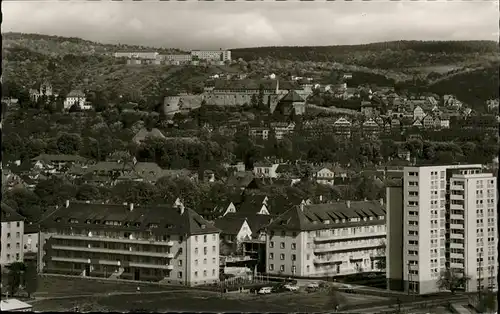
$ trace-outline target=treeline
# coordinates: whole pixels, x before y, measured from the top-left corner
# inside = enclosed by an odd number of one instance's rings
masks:
[[[470,60],[476,53],[483,54],[493,54],[498,52],[498,44],[492,41],[396,41],[361,45],[297,47],[264,47],[236,49],[232,50],[233,59],[241,58],[248,61],[268,57],[275,59],[298,61],[315,61],[319,62],[332,61],[350,64],[356,64],[364,66],[388,69],[415,66],[445,63],[453,63]]]

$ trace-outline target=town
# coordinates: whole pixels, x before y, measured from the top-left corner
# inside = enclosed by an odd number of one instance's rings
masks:
[[[498,160],[498,98],[485,100],[480,106],[462,101],[456,95],[362,82],[359,72],[330,68],[326,76],[288,75],[289,69],[256,74],[243,65],[247,61],[232,59],[236,52],[224,50],[196,50],[183,54],[163,54],[153,51],[112,51],[99,57],[129,69],[166,66],[181,71],[217,70],[205,72],[203,87],[197,91],[177,85],[162,91],[160,98],[106,94],[105,89],[93,90],[76,81],[69,90],[56,85],[47,74],[31,81],[29,86],[6,80],[2,100],[2,249],[2,310],[15,301],[28,309],[54,310],[36,292],[43,286],[59,283],[62,294],[68,281],[83,286],[110,285],[109,292],[130,288],[130,297],[152,298],[153,289],[189,291],[225,302],[218,294],[238,299],[244,310],[264,311],[259,302],[276,311],[343,311],[351,313],[416,313],[417,306],[428,312],[451,313],[480,313],[494,311],[498,269],[497,190]],[[61,310],[107,310],[83,301],[69,304]],[[168,310],[203,310],[185,305],[169,305]],[[326,305],[301,304],[312,298],[323,299]],[[295,310],[270,304],[282,302],[294,304]],[[131,310],[116,306],[113,311]]]

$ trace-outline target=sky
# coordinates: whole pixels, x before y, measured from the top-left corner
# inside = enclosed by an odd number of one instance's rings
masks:
[[[93,41],[113,44],[118,43],[181,49],[222,49],[267,46],[345,45],[397,40],[499,40],[499,17],[498,0],[452,1],[427,2],[423,1],[401,2],[374,0],[370,2],[240,2],[161,2],[157,0],[137,2],[126,0],[122,2],[73,0],[64,2],[44,0],[16,1],[2,2],[2,32],[21,32],[84,38]]]

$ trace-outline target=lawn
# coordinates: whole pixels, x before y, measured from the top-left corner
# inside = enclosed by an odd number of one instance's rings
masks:
[[[53,277],[45,277],[40,280],[40,289],[35,295],[38,299],[32,302],[34,311],[72,311],[76,306],[82,311],[91,311],[120,312],[136,310],[163,312],[171,311],[236,312],[311,312],[328,311],[332,309],[331,299],[326,292],[307,293],[303,292],[287,292],[262,296],[251,294],[226,294],[222,296],[216,292],[192,290],[181,287],[160,287],[152,285],[143,285],[140,292],[136,291],[137,284],[119,283],[105,283],[82,279]],[[385,298],[367,296],[342,294],[345,302],[354,304],[375,302]]]

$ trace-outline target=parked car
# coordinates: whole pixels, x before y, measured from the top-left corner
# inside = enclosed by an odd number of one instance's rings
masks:
[[[286,290],[291,291],[298,291],[299,289],[299,287],[297,285],[293,284],[285,284],[284,287]]]
[[[272,288],[270,287],[263,287],[259,289],[258,294],[271,294],[272,290]]]
[[[306,290],[310,292],[315,291],[319,289],[319,284],[317,282],[313,282],[313,283],[308,284],[306,288]]]
[[[277,284],[272,287],[272,291],[273,293],[277,293],[287,291],[286,287],[285,289],[285,284],[283,283],[279,283]]]

